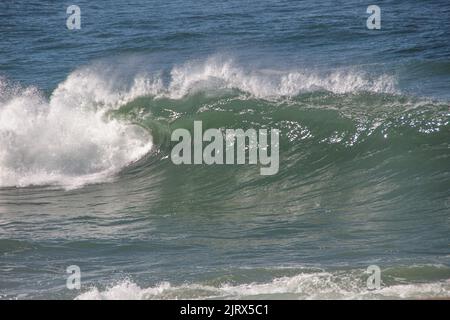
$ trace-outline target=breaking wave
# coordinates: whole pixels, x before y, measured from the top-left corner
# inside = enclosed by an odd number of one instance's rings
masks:
[[[68,189],[110,180],[125,168],[141,159],[153,149],[158,124],[170,126],[175,120],[190,119],[204,111],[219,110],[238,105],[232,112],[244,118],[256,112],[263,113],[268,122],[258,122],[259,125],[281,125],[290,140],[297,135],[308,135],[311,129],[291,120],[277,122],[271,113],[279,108],[280,103],[294,104],[303,108],[334,109],[351,106],[350,113],[358,116],[368,111],[366,107],[390,114],[387,108],[399,103],[405,109],[417,104],[398,95],[395,78],[389,74],[375,75],[354,68],[319,72],[321,71],[295,69],[288,71],[262,69],[254,70],[243,68],[231,60],[212,57],[204,61],[191,61],[174,67],[169,71],[137,72],[130,77],[124,77],[123,69],[95,64],[75,70],[47,98],[39,89],[32,87],[22,88],[0,78],[0,187],[23,187],[33,185],[57,185]],[[334,131],[320,141],[336,142],[343,140],[345,133]],[[249,119],[232,123],[235,128],[248,126]],[[384,119],[377,118],[372,121],[370,130],[375,130]],[[255,110],[253,106],[258,105],[267,110]],[[438,126],[447,125],[441,119]]]

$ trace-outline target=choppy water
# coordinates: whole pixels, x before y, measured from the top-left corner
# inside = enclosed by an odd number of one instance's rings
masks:
[[[445,1],[382,1],[382,30],[366,30],[367,3],[359,1],[289,1],[135,1],[129,3],[78,1],[82,15],[82,30],[67,31],[65,10],[70,3],[30,1],[1,2],[0,7],[0,298],[129,298],[133,299],[214,298],[421,298],[450,296],[450,35],[450,5]],[[174,166],[170,159],[170,134],[174,128],[192,129],[194,120],[202,120],[204,128],[275,128],[280,130],[280,171],[274,176],[260,176],[258,166]],[[73,291],[66,289],[66,267],[77,264],[82,270],[82,289]],[[367,290],[365,269],[371,264],[381,267],[382,288],[374,291]]]

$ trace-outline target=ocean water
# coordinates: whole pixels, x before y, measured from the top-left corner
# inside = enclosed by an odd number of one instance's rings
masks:
[[[317,299],[450,298],[450,5],[448,1],[239,1],[141,1],[31,1],[1,1],[0,6],[0,299],[178,299],[191,298]],[[170,158],[172,129],[192,129],[194,120],[202,120],[204,128],[272,128],[280,130],[280,167],[277,175],[261,176],[257,165],[174,165]],[[81,30],[66,29],[66,8],[73,3],[81,8]],[[367,7],[373,3],[381,7],[381,30],[366,29]],[[73,264],[81,269],[81,290],[68,290],[66,269]],[[366,269],[373,264],[381,269],[381,289],[368,290]]]

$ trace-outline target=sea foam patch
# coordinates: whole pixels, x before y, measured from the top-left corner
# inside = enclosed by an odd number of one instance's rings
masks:
[[[179,285],[173,285],[168,282],[164,282],[152,287],[143,288],[131,280],[126,280],[108,287],[103,290],[93,287],[76,297],[77,300],[122,300],[131,299],[135,300],[154,299],[396,299],[400,298],[407,299],[441,298],[450,296],[450,280],[425,283],[415,283],[386,285],[378,290],[368,290],[363,281],[359,277],[349,274],[324,272],[302,273],[293,276],[276,278],[269,282],[238,284],[225,284],[217,286],[196,283]]]

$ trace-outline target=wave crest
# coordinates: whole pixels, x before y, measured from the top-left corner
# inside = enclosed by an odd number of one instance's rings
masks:
[[[282,71],[262,69],[250,71],[238,66],[231,60],[223,60],[216,58],[210,58],[206,62],[198,63],[187,63],[173,68],[171,72],[171,81],[166,92],[162,94],[175,99],[180,98],[192,92],[204,90],[236,89],[249,94],[256,98],[271,98],[291,96],[295,96],[302,93],[316,91],[327,91],[338,94],[350,93],[364,91],[371,92],[396,93],[396,82],[394,77],[388,75],[372,76],[365,72],[352,69],[346,69],[323,72],[308,70],[300,70]]]

